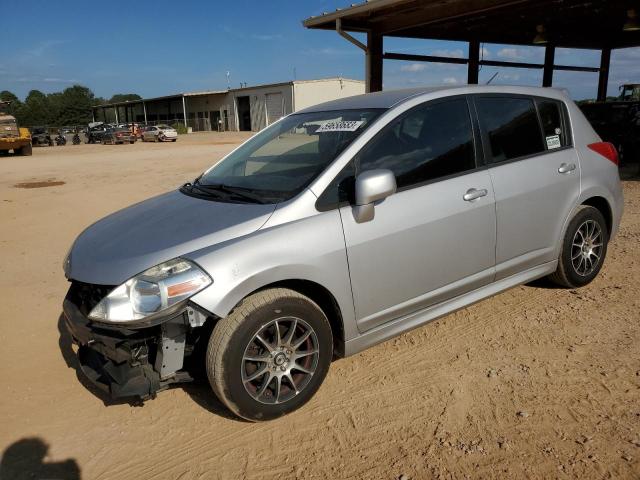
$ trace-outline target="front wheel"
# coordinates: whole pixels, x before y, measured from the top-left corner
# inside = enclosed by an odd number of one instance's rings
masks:
[[[579,209],[569,224],[564,238],[557,269],[549,278],[560,286],[571,288],[581,287],[591,282],[598,274],[603,264],[606,255],[609,236],[607,225],[604,217],[600,211],[594,207],[583,205]]]
[[[209,341],[206,359],[207,374],[212,388],[221,401],[235,414],[250,421],[264,421],[282,416],[303,406],[317,391],[326,375],[332,358],[333,345],[331,328],[327,318],[318,305],[308,298],[292,290],[278,288],[264,290],[246,298],[225,318],[216,325]]]

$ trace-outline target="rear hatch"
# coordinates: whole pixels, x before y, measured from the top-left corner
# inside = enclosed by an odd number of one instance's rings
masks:
[[[0,115],[0,138],[12,138],[19,137],[19,131],[15,120],[12,116],[8,116]]]

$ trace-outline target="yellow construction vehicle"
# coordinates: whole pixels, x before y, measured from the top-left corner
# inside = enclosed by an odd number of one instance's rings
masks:
[[[0,102],[0,155],[6,155],[11,149],[17,155],[32,155],[32,147],[31,134],[27,128],[19,128],[15,117],[2,111],[11,103],[9,102]]]

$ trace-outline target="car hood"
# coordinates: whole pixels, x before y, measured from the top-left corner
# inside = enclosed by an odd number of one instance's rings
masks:
[[[123,209],[100,220],[89,227],[79,235],[72,247],[66,274],[68,278],[82,282],[105,285],[119,285],[135,275],[155,265],[202,248],[252,233],[261,227],[275,210],[275,205],[218,202],[191,197],[178,191],[172,191]]]

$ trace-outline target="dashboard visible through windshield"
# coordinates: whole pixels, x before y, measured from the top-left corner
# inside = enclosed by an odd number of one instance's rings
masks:
[[[290,199],[307,186],[357,137],[384,111],[379,109],[302,113],[288,116],[259,133],[193,182],[184,186],[182,192],[199,196],[211,196],[228,201],[250,201],[260,203],[276,203]]]

